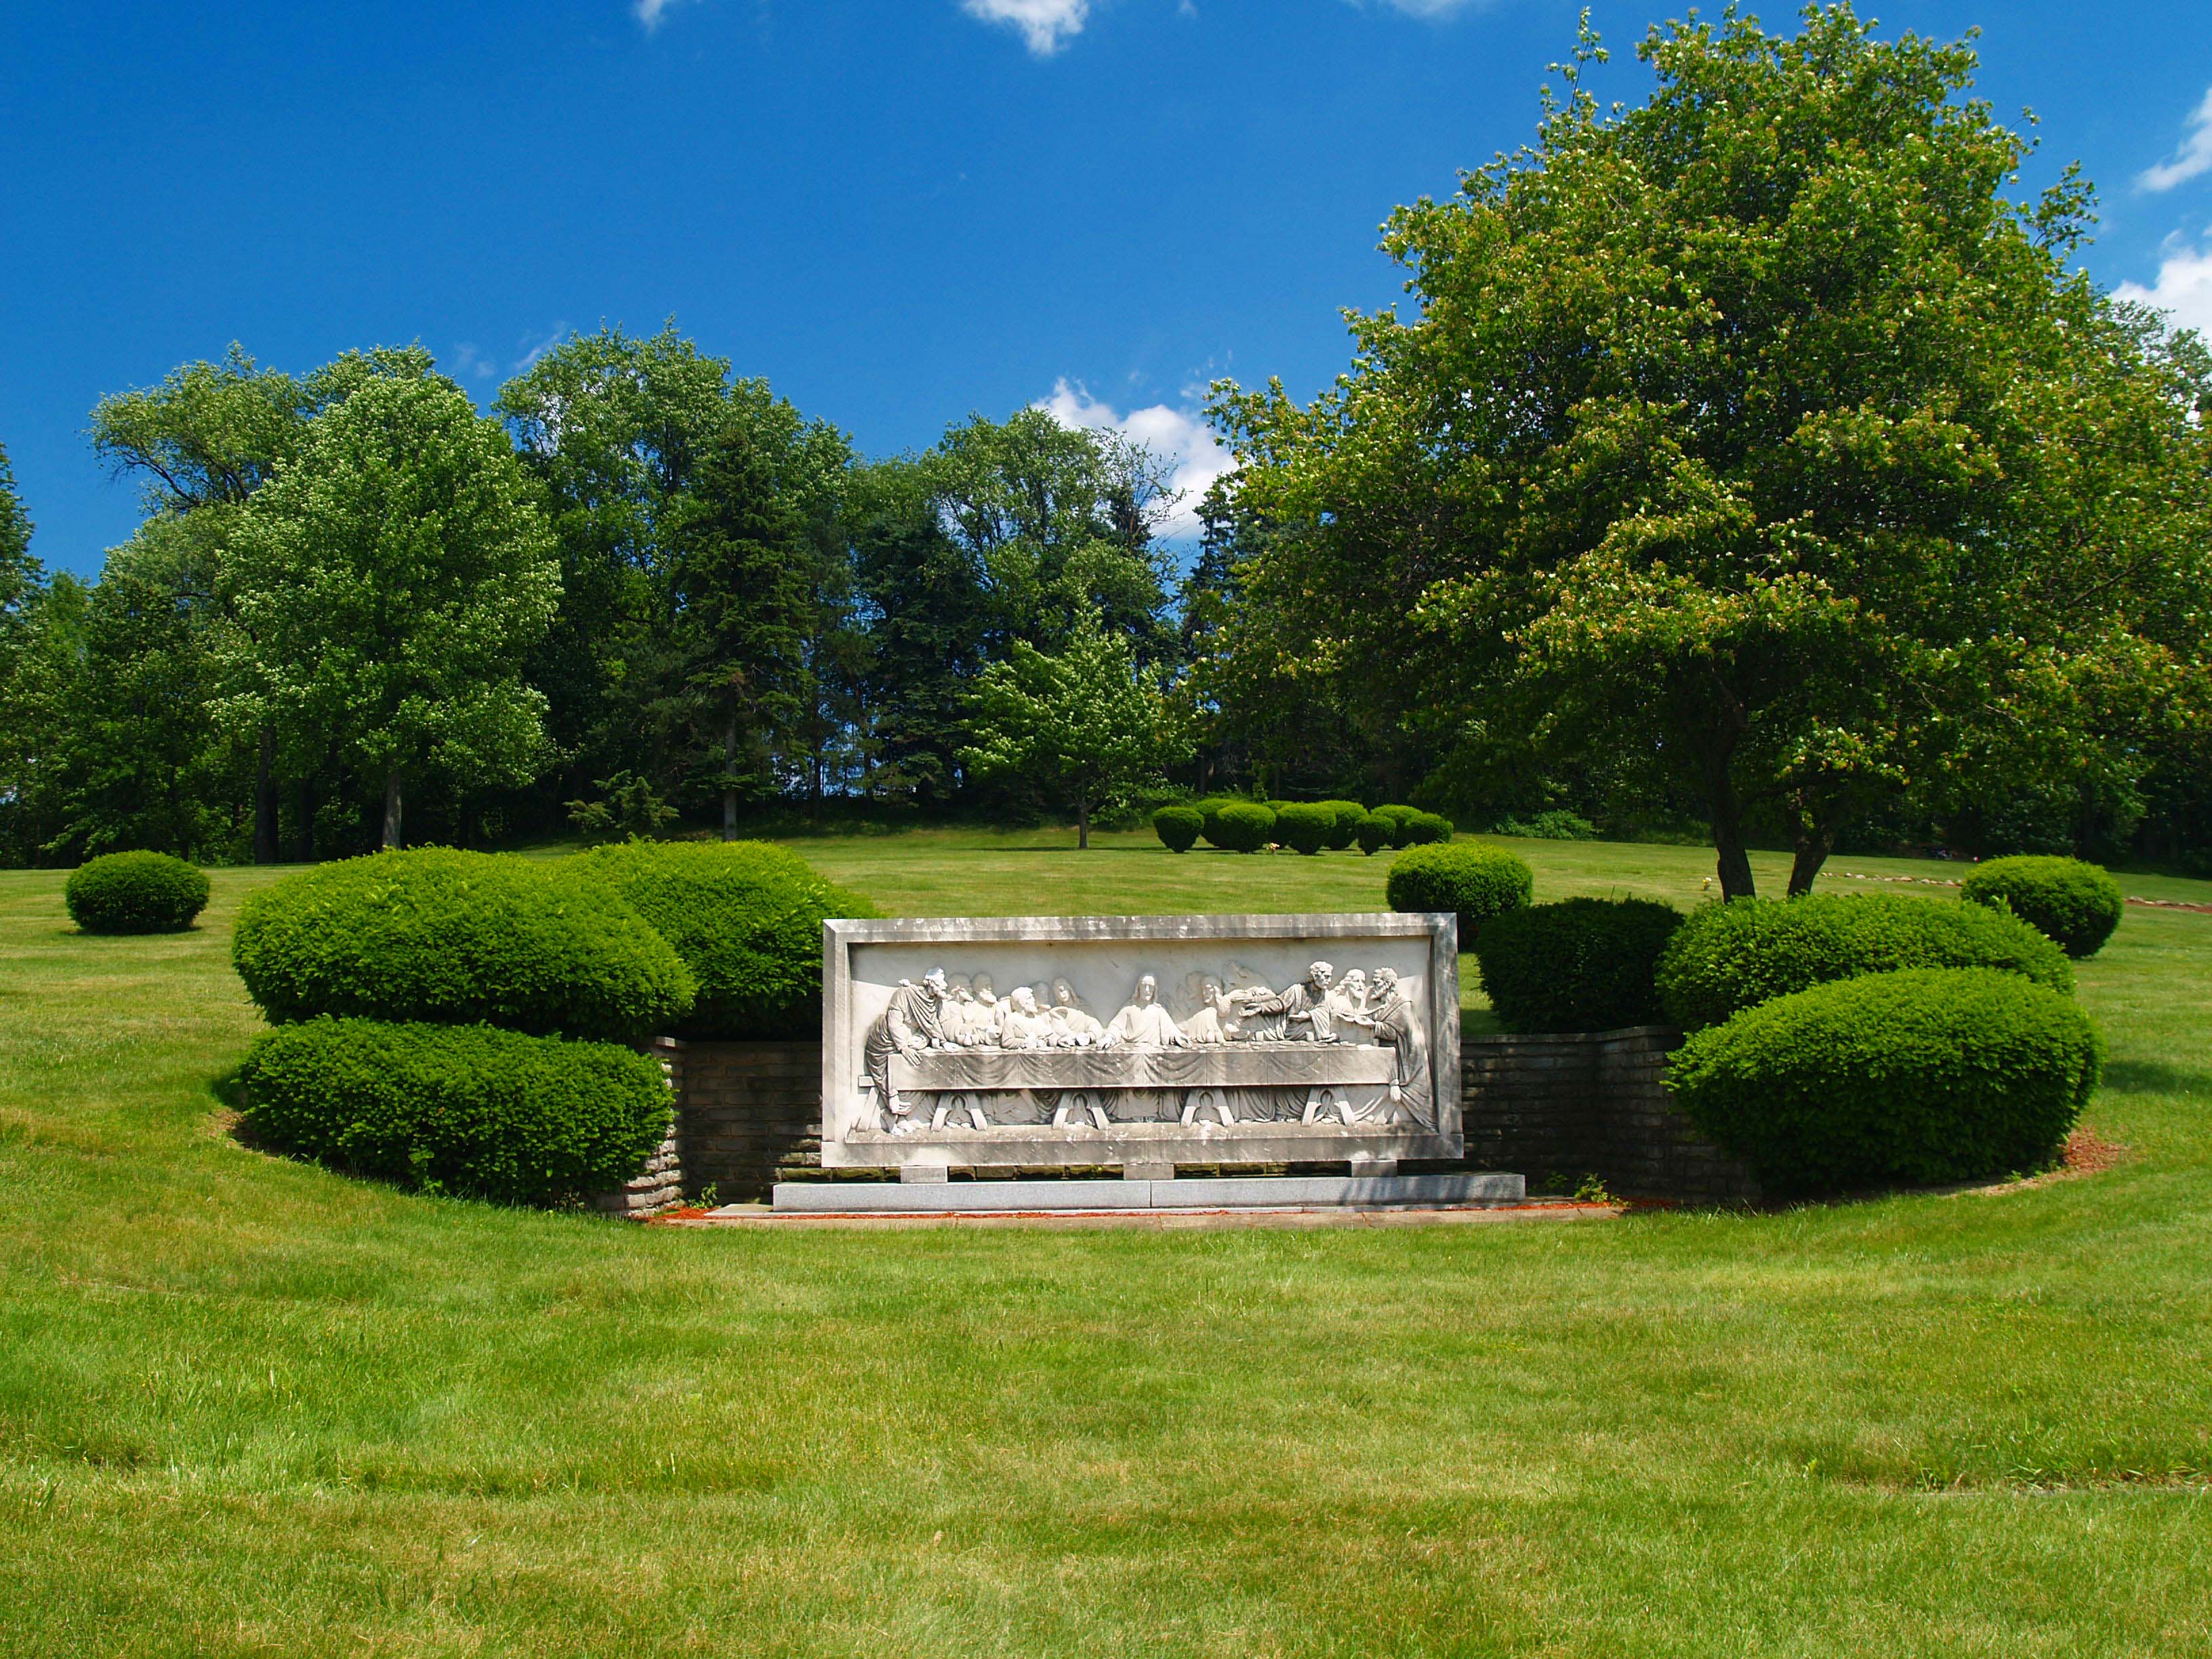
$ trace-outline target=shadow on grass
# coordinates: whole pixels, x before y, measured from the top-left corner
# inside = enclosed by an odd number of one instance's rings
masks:
[[[2160,1060],[2119,1060],[2107,1063],[2101,1083],[2104,1091],[2130,1095],[2163,1094],[2189,1096],[2212,1093],[2212,1072],[2174,1066]]]

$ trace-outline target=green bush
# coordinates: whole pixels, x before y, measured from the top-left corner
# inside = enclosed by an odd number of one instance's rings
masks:
[[[1331,831],[1324,842],[1328,850],[1342,851],[1350,848],[1354,842],[1358,823],[1367,816],[1367,809],[1359,802],[1338,799],[1319,803],[1332,811],[1334,821]]]
[[[2073,858],[2025,855],[1996,859],[1978,867],[1961,884],[1961,899],[1987,908],[2002,904],[2058,944],[2070,957],[2081,958],[2094,955],[2110,937],[2122,917],[2125,901],[2118,882],[2102,867]]]
[[[1455,827],[1451,821],[1437,813],[1419,811],[1405,821],[1403,832],[1406,844],[1414,846],[1449,843],[1455,834]]]
[[[1276,819],[1274,812],[1265,805],[1248,800],[1231,800],[1220,803],[1206,817],[1206,838],[1217,847],[1233,852],[1249,853],[1266,848],[1273,838]]]
[[[1407,829],[1412,820],[1421,815],[1419,809],[1402,804],[1387,804],[1375,808],[1375,814],[1389,820],[1393,824],[1392,846],[1401,848],[1412,844],[1408,837]]]
[[[592,849],[570,861],[590,883],[620,896],[673,946],[698,984],[696,1006],[675,1030],[681,1036],[718,1040],[772,1040],[817,1036],[821,1030],[823,921],[830,917],[867,917],[877,913],[867,901],[830,883],[795,854],[764,842],[632,842]]]
[[[1329,842],[1335,831],[1336,816],[1333,806],[1323,803],[1285,803],[1276,814],[1274,828],[1275,839],[1301,854],[1310,855],[1320,853]]]
[[[1517,1032],[1576,1032],[1656,1024],[1664,1019],[1654,981],[1660,955],[1685,918],[1668,904],[1649,900],[1578,897],[1510,910],[1485,923],[1473,942],[1482,982],[1505,1029]]]
[[[233,961],[251,996],[276,1024],[330,1015],[454,1024],[489,1024],[525,1032],[624,1041],[671,1030],[690,1012],[696,984],[673,947],[617,894],[587,884],[570,864],[428,848],[327,864],[292,876],[246,901],[234,938]]]
[[[1985,969],[1930,969],[1875,974],[1817,987],[1765,1003],[1688,1039],[1673,1059],[1668,1086],[1689,1118],[1781,1192],[1822,1191],[1882,1182],[1937,1182],[1986,1177],[2043,1167],[2055,1158],[2095,1087],[2101,1068],[2102,1044],[2092,1023],[2070,1000],[2015,974]]]
[[[144,934],[178,932],[188,928],[209,901],[210,884],[204,872],[186,861],[159,852],[137,851],[107,854],[93,859],[73,872],[65,884],[64,896],[66,911],[83,933],[96,934]]]
[[[1510,816],[1499,818],[1490,832],[1501,836],[1554,840],[1587,841],[1595,839],[1598,833],[1595,824],[1571,811],[1555,809],[1541,811],[1526,818]]]
[[[1378,813],[1364,814],[1355,826],[1354,833],[1357,842],[1363,853],[1370,856],[1392,843],[1395,827],[1392,820]]]
[[[413,1188],[516,1203],[535,1203],[616,1187],[636,1175],[665,1134],[672,1114],[668,1089],[658,1060],[618,1045],[526,1036],[490,1028],[322,1018],[273,1030],[257,1040],[240,1073],[244,1126],[259,1140],[354,1174],[380,1177]]]
[[[1988,967],[2021,974],[2061,994],[2071,994],[2074,977],[2062,951],[2033,928],[2001,912],[1892,894],[1811,896],[1778,902],[1746,899],[1701,908],[1674,936],[1659,965],[1657,984],[1669,1018],[1688,1030],[1717,1024],[1745,1008],[1819,984],[1872,973],[1911,969]]]
[[[1528,904],[1533,890],[1534,873],[1525,861],[1506,849],[1472,844],[1415,847],[1395,860],[1387,879],[1386,894],[1392,909],[1401,912],[1452,911],[1458,915],[1461,948],[1468,949],[1486,921]]]
[[[1173,853],[1187,853],[1195,842],[1204,830],[1204,815],[1192,806],[1170,805],[1160,808],[1152,814],[1152,823],[1160,841]]]

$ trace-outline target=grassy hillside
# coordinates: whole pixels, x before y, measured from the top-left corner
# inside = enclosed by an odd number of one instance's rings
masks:
[[[214,1090],[256,1027],[226,963],[229,921],[263,872],[231,872],[197,932],[152,941],[81,938],[61,916],[58,874],[0,873],[0,1643],[10,1655],[1208,1654],[2171,1654],[2207,1650],[2212,1593],[2212,917],[2132,908],[2081,984],[2114,1048],[2092,1125],[2129,1156],[2101,1176],[1769,1215],[1654,1214],[1604,1224],[1327,1232],[684,1233],[408,1197],[246,1152],[225,1135]],[[898,913],[1379,908],[1383,860],[1169,854],[1137,836],[1078,855],[1058,836],[925,835],[804,843],[806,856]],[[1527,843],[1543,896],[1618,890],[1695,902],[1711,857],[1694,849]],[[1948,866],[1840,859],[1840,873],[1948,875]],[[2203,900],[2207,884],[2130,878],[2130,891]]]

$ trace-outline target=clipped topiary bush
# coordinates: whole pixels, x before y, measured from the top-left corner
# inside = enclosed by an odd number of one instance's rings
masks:
[[[1206,816],[1206,838],[1217,847],[1233,852],[1253,853],[1267,846],[1274,837],[1276,814],[1267,806],[1248,800],[1225,800]]]
[[[680,1036],[717,1040],[773,1040],[817,1036],[821,1030],[823,921],[830,917],[867,917],[878,913],[866,900],[830,882],[795,854],[764,842],[639,842],[595,848],[571,860],[587,881],[625,900],[673,946],[698,984],[692,1012],[674,1028]]]
[[[1406,844],[1414,846],[1449,843],[1455,832],[1452,822],[1441,815],[1420,811],[1406,820],[1403,831]]]
[[[1533,872],[1525,861],[1506,849],[1478,845],[1440,845],[1413,848],[1395,860],[1387,880],[1386,894],[1392,909],[1401,912],[1450,911],[1458,914],[1461,948],[1468,949],[1486,921],[1528,904],[1533,890]]]
[[[1330,850],[1346,850],[1353,844],[1358,825],[1367,815],[1367,809],[1358,802],[1337,799],[1320,803],[1333,812],[1334,823],[1324,845]]]
[[[1335,831],[1336,817],[1334,807],[1325,803],[1285,803],[1275,816],[1274,839],[1304,854],[1316,854],[1328,846]]]
[[[131,851],[98,856],[73,871],[66,882],[64,895],[65,910],[85,933],[118,935],[169,933],[186,930],[209,902],[210,882],[203,871],[184,860],[160,852]]]
[[[1494,823],[1489,833],[1509,837],[1579,841],[1596,839],[1598,833],[1596,826],[1589,820],[1565,809],[1551,809],[1524,817],[1511,816],[1502,817]]]
[[[1393,825],[1392,846],[1401,847],[1412,844],[1408,837],[1407,828],[1413,819],[1422,815],[1418,808],[1401,804],[1387,804],[1375,808],[1375,814],[1389,820]]]
[[[627,1042],[671,1030],[690,1012],[696,984],[673,947],[614,891],[586,883],[569,861],[552,863],[450,849],[426,848],[382,854],[319,866],[289,878],[246,901],[234,938],[233,961],[249,993],[274,1024],[331,1015],[456,1024],[487,1024],[525,1032]]]
[[[1685,917],[1671,905],[1650,900],[1580,897],[1505,911],[1483,925],[1474,943],[1482,982],[1504,1026],[1513,1032],[1580,1032],[1656,1024],[1665,1018],[1654,982],[1658,959]]]
[[[2102,866],[2067,857],[2022,855],[1994,860],[1979,866],[1961,883],[1961,900],[1990,908],[2002,905],[2055,941],[2072,958],[2093,956],[2112,935],[2124,913],[2124,899],[2118,884]]]
[[[1395,828],[1393,821],[1379,813],[1364,814],[1354,828],[1355,840],[1364,854],[1370,856],[1392,843]]]
[[[670,1093],[658,1060],[618,1045],[527,1036],[494,1028],[319,1018],[276,1029],[257,1040],[240,1073],[244,1127],[260,1141],[351,1173],[383,1178],[407,1187],[515,1203],[536,1203],[616,1187],[637,1174],[666,1133],[671,1115]]]
[[[1670,943],[1658,966],[1657,984],[1662,1004],[1673,1022],[1691,1030],[1720,1023],[1741,1010],[1822,983],[1873,973],[1911,969],[1986,967],[2015,972],[2063,994],[2072,993],[2073,973],[2062,951],[2033,927],[1998,911],[1891,894],[1816,895],[1777,902],[1745,899],[1707,906],[1692,914]]]
[[[1159,839],[1172,853],[1187,853],[1196,842],[1204,830],[1204,815],[1192,806],[1170,805],[1160,808],[1152,814],[1152,823]]]
[[[2015,974],[1987,969],[1937,969],[1876,974],[1823,985],[1761,1004],[1687,1040],[1673,1059],[1668,1085],[1686,1114],[1717,1142],[1751,1164],[1765,1182],[1784,1192],[1810,1192],[1893,1181],[1926,1183],[1972,1179],[2041,1168],[2055,1158],[2094,1091],[2101,1070],[2102,1044],[2093,1024],[2071,1000]]]

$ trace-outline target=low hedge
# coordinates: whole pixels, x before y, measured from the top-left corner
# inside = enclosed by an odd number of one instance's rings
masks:
[[[1533,890],[1533,871],[1526,862],[1506,849],[1472,844],[1414,847],[1395,859],[1386,881],[1386,895],[1392,909],[1401,912],[1454,911],[1458,915],[1461,949],[1468,949],[1484,925],[1495,917],[1528,905]]]
[[[1160,841],[1173,853],[1188,853],[1205,830],[1204,815],[1194,807],[1176,805],[1161,807],[1152,814],[1152,823]]]
[[[330,1015],[454,1024],[488,1024],[533,1034],[628,1042],[671,1030],[690,1012],[697,985],[674,948],[616,893],[585,882],[570,865],[434,848],[392,852],[321,866],[289,878],[246,901],[234,938],[233,961],[252,999],[275,1024]]]
[[[1363,816],[1354,828],[1355,841],[1363,853],[1370,856],[1393,843],[1395,826],[1391,819],[1378,813],[1370,813]]]
[[[1285,803],[1277,811],[1274,823],[1274,839],[1303,854],[1316,854],[1330,845],[1336,830],[1337,818],[1334,806],[1326,803]]]
[[[1393,826],[1392,845],[1401,847],[1410,844],[1406,836],[1406,827],[1412,819],[1420,815],[1419,809],[1404,804],[1387,804],[1373,809],[1375,815],[1387,818]]]
[[[1367,815],[1367,809],[1359,802],[1334,799],[1319,804],[1332,811],[1334,822],[1324,845],[1330,850],[1348,850],[1354,842],[1358,825]]]
[[[1274,838],[1276,815],[1271,809],[1259,803],[1240,799],[1220,802],[1206,813],[1205,837],[1215,846],[1232,852],[1252,853],[1267,847]]]
[[[1672,1060],[1668,1086],[1686,1115],[1715,1140],[1753,1165],[1763,1182],[1780,1192],[1824,1191],[1890,1181],[1926,1183],[1982,1178],[2045,1167],[2057,1155],[2097,1085],[2102,1064],[2102,1043],[2093,1024],[2071,1000],[2015,974],[1989,969],[1932,969],[1877,974],[1823,985],[1769,1001],[1689,1038]]]
[[[1984,967],[2009,970],[2063,994],[2073,991],[2073,973],[2061,950],[2028,925],[1996,910],[1890,894],[1816,895],[1780,901],[1743,899],[1701,908],[1674,935],[1659,964],[1656,981],[1662,1005],[1672,1022],[1690,1030],[1718,1024],[1741,1010],[1827,981],[1907,969]]]
[[[671,1118],[670,1092],[658,1060],[617,1044],[532,1036],[490,1028],[323,1018],[270,1030],[255,1042],[240,1073],[244,1127],[260,1141],[352,1173],[389,1180],[407,1187],[515,1203],[537,1203],[614,1188],[638,1174],[665,1134]]]
[[[2118,884],[2102,866],[2067,857],[2021,855],[1994,860],[1978,867],[1961,884],[1961,900],[1986,907],[2002,906],[2051,938],[2072,958],[2093,956],[2112,935],[2124,914],[2124,898]]]
[[[1685,917],[1673,906],[1650,900],[1580,897],[1505,911],[1483,925],[1473,943],[1482,982],[1504,1028],[1513,1032],[1581,1032],[1656,1024],[1664,1019],[1654,980],[1658,959]]]
[[[821,1030],[823,921],[830,917],[872,917],[878,913],[866,900],[828,881],[795,854],[764,842],[632,842],[593,848],[570,861],[586,880],[628,902],[673,947],[698,985],[696,1004],[674,1030],[678,1035],[710,1040],[776,1040],[818,1036]]]
[[[1402,831],[1406,845],[1417,846],[1450,842],[1455,832],[1455,824],[1449,819],[1434,812],[1417,811],[1405,821]]]
[[[64,885],[64,908],[82,932],[93,934],[126,935],[179,932],[188,928],[210,900],[210,882],[204,871],[184,860],[159,852],[130,851],[98,856],[73,871]]]

